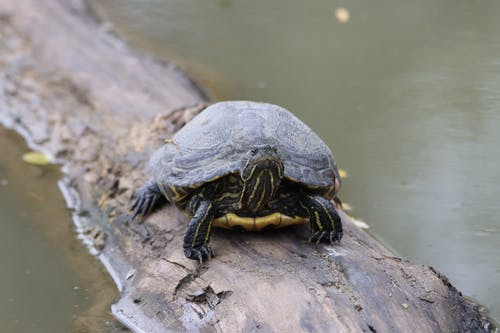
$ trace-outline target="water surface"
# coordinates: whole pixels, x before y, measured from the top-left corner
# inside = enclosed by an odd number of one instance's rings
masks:
[[[98,10],[130,44],[167,59],[173,59],[205,86],[216,99],[246,99],[276,103],[287,107],[305,121],[333,148],[339,165],[349,173],[340,196],[354,207],[353,214],[367,221],[373,232],[403,256],[434,267],[446,274],[461,291],[488,306],[496,318],[500,318],[500,204],[500,171],[500,2],[494,0],[470,1],[463,0],[423,1],[374,1],[224,0],[92,0]],[[350,21],[343,25],[336,20],[335,8],[346,5],[351,15]]]
[[[22,154],[28,150],[21,138],[12,132],[0,127],[0,214],[1,218],[0,247],[0,326],[2,332],[43,333],[72,332],[121,332],[121,326],[114,320],[109,311],[110,305],[117,293],[113,283],[98,261],[77,238],[71,218],[57,185],[57,181],[61,176],[57,166],[33,166],[22,161]]]

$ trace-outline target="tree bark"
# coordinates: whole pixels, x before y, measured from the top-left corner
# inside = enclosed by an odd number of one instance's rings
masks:
[[[21,132],[31,145],[47,153],[62,166],[65,174],[60,186],[68,203],[74,210],[74,220],[84,240],[105,265],[120,291],[120,297],[112,307],[115,317],[136,332],[188,331],[224,332],[487,332],[491,326],[479,311],[479,306],[467,300],[435,269],[396,257],[343,214],[344,238],[339,246],[307,244],[308,226],[303,226],[258,233],[214,230],[211,242],[218,256],[201,266],[184,257],[181,246],[187,219],[177,208],[170,206],[150,216],[143,225],[129,223],[128,206],[132,191],[148,177],[144,172],[144,166],[152,151],[206,105],[207,99],[204,93],[177,68],[130,49],[119,39],[101,28],[86,2],[58,0],[0,0],[0,122]]]

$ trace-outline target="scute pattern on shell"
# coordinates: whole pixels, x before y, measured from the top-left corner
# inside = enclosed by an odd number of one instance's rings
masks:
[[[214,103],[194,118],[173,136],[172,142],[167,143],[155,153],[151,161],[151,167],[156,180],[170,186],[185,188],[189,186],[196,187],[214,179],[240,170],[244,156],[253,145],[271,144],[277,148],[284,164],[285,177],[316,189],[321,192],[325,192],[333,186],[334,177],[338,177],[338,172],[332,153],[328,147],[310,128],[284,108],[272,104],[242,101]]]

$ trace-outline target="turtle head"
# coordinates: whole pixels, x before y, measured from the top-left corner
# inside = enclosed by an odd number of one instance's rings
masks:
[[[275,196],[284,174],[284,166],[276,148],[271,145],[256,145],[251,147],[244,160],[242,169],[240,174],[244,184],[240,199],[240,208],[245,208],[255,213],[262,208],[266,206],[271,199]]]

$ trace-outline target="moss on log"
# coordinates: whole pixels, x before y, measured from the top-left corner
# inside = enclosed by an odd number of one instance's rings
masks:
[[[0,0],[0,119],[5,126],[16,128],[34,146],[48,153],[64,170],[63,191],[85,240],[107,268],[118,286],[121,296],[111,308],[116,317],[135,332],[191,331],[212,332],[473,332],[489,331],[489,323],[480,313],[477,305],[465,299],[445,277],[432,268],[395,257],[392,253],[342,215],[345,227],[344,238],[340,246],[307,244],[307,226],[258,233],[215,230],[211,239],[218,256],[202,266],[184,257],[181,244],[187,218],[173,206],[151,215],[143,225],[129,224],[127,210],[132,189],[148,177],[142,172],[150,153],[206,105],[206,97],[200,89],[173,65],[161,62],[130,49],[119,39],[102,30],[84,1],[30,0]]]

